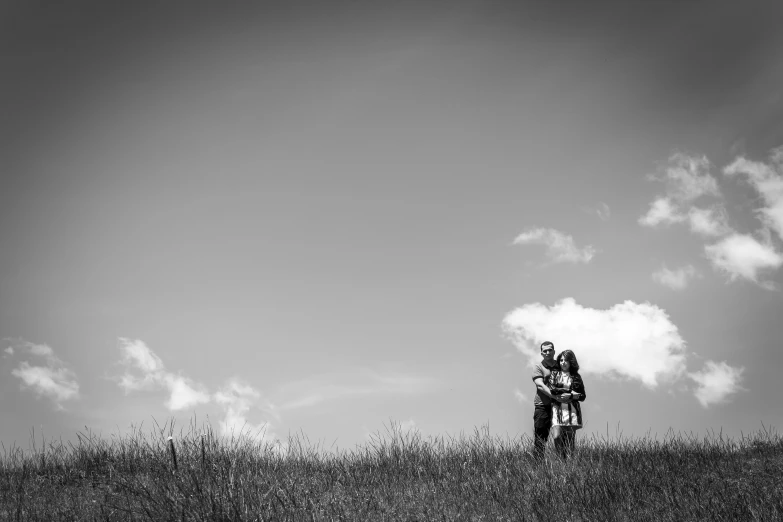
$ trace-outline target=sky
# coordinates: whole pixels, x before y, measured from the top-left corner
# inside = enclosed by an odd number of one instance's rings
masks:
[[[208,422],[218,433],[254,432],[271,441],[299,433],[328,448],[352,448],[393,424],[429,437],[472,433],[478,427],[509,439],[532,434],[532,369],[544,340],[576,353],[586,385],[585,427],[580,435],[662,436],[667,432],[740,435],[783,425],[776,382],[783,367],[783,42],[783,5],[776,2],[696,2],[352,1],[331,2],[181,3],[4,3],[0,17],[0,57],[4,73],[0,96],[0,442],[28,447],[31,436],[72,440],[82,430],[109,436],[173,419],[177,426]]]

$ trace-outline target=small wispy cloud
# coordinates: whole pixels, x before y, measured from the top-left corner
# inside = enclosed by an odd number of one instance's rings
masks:
[[[643,226],[652,227],[656,227],[660,225],[669,225],[685,221],[686,217],[675,205],[671,199],[667,197],[659,197],[652,202],[649,211],[638,219],[638,223]]]
[[[770,281],[759,281],[759,275],[760,271],[778,269],[783,263],[783,254],[777,252],[770,242],[763,242],[750,235],[735,233],[724,238],[717,243],[705,246],[704,250],[707,258],[715,268],[726,273],[731,281],[741,278],[754,282],[767,289],[774,289],[774,284]]]
[[[716,362],[707,360],[703,369],[697,372],[689,373],[688,377],[697,383],[697,387],[694,393],[697,399],[702,406],[706,408],[714,404],[726,402],[730,396],[742,390],[740,384],[744,370],[744,367],[733,367],[729,365],[724,361],[720,362]]]
[[[687,265],[673,270],[668,269],[665,265],[651,275],[653,280],[662,285],[675,290],[682,290],[686,288],[690,280],[691,280],[698,275],[696,269],[691,265]]]
[[[680,204],[694,201],[703,196],[721,197],[721,193],[716,180],[710,173],[711,164],[706,156],[695,156],[677,152],[671,155],[667,166],[660,175],[653,174],[650,178],[665,182],[668,196]]]
[[[549,259],[556,263],[566,262],[577,263],[588,263],[598,251],[592,246],[578,247],[574,241],[573,237],[555,229],[547,228],[532,228],[518,235],[513,242],[514,245],[521,245],[540,244],[546,246],[546,254]]]
[[[518,388],[514,390],[514,396],[517,401],[522,404],[526,404],[530,402],[530,399],[523,393]]]
[[[350,397],[373,396],[412,396],[430,392],[436,389],[438,385],[434,379],[428,377],[396,372],[382,373],[366,369],[358,369],[346,374],[339,373],[322,375],[289,383],[280,392],[281,399],[278,411],[312,407],[329,401]]]
[[[666,226],[678,223],[689,222],[692,232],[704,235],[718,235],[728,232],[724,214],[718,204],[705,208],[694,205],[695,201],[706,196],[718,199],[722,197],[717,181],[710,173],[710,163],[705,156],[697,157],[675,152],[670,158],[662,173],[649,176],[650,180],[665,183],[665,194],[654,199],[647,212],[637,220],[640,225],[650,227]]]
[[[611,210],[608,204],[604,203],[605,202],[600,202],[594,210],[595,214],[603,221],[608,221],[611,217]]]
[[[44,344],[36,344],[21,340],[17,340],[15,348],[10,346],[4,352],[12,356],[17,352],[21,355],[26,353],[40,360],[36,364],[32,364],[26,360],[20,362],[18,366],[11,371],[12,375],[22,381],[22,389],[31,389],[38,397],[46,397],[52,401],[57,409],[64,409],[63,403],[70,400],[79,399],[79,384],[75,373],[66,366],[64,362],[55,355],[52,348]]]
[[[690,207],[687,218],[692,232],[699,235],[709,237],[717,237],[725,235],[733,231],[728,223],[728,217],[724,207],[721,205],[714,205],[708,208]]]
[[[724,169],[724,176],[735,176],[744,175],[747,180],[760,195],[766,205],[756,210],[760,216],[762,223],[776,232],[779,238],[783,239],[783,145],[770,151],[768,163],[750,161],[743,157],[738,157]]]
[[[165,404],[168,409],[172,411],[182,410],[210,401],[210,396],[204,387],[183,376],[167,371],[162,361],[143,341],[120,338],[117,343],[122,355],[121,365],[125,366],[126,372],[116,379],[118,384],[126,393],[138,390],[166,389],[169,393],[169,397]]]
[[[397,425],[399,432],[404,433],[402,434],[411,432],[418,431],[418,426],[413,418],[409,418],[408,420],[402,421]]]
[[[215,402],[223,408],[225,416],[220,423],[221,433],[225,436],[237,436],[243,433],[260,436],[265,440],[271,440],[275,439],[271,424],[268,420],[261,423],[250,422],[248,418],[251,409],[257,409],[263,412],[265,417],[277,417],[274,413],[274,406],[268,402],[263,400],[261,392],[236,377],[228,381],[214,396]]]

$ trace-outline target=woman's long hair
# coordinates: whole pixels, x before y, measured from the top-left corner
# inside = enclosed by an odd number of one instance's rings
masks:
[[[561,357],[568,361],[570,365],[569,372],[571,373],[578,374],[579,370],[579,365],[575,355],[572,350],[565,350],[557,355],[556,361],[560,364]]]

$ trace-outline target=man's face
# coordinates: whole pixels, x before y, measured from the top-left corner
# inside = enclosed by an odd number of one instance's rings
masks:
[[[541,353],[543,360],[550,363],[554,361],[554,353],[555,351],[552,345],[545,345],[541,347]]]

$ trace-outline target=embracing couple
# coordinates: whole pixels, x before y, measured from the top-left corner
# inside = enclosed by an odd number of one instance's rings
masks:
[[[547,341],[540,345],[542,361],[534,367],[532,378],[536,386],[536,395],[534,401],[534,454],[541,459],[544,454],[544,449],[550,433],[552,432],[556,450],[564,459],[574,449],[576,430],[582,427],[583,422],[580,402],[584,401],[586,397],[583,381],[579,373],[579,365],[572,350],[565,350],[556,357],[553,342]]]

